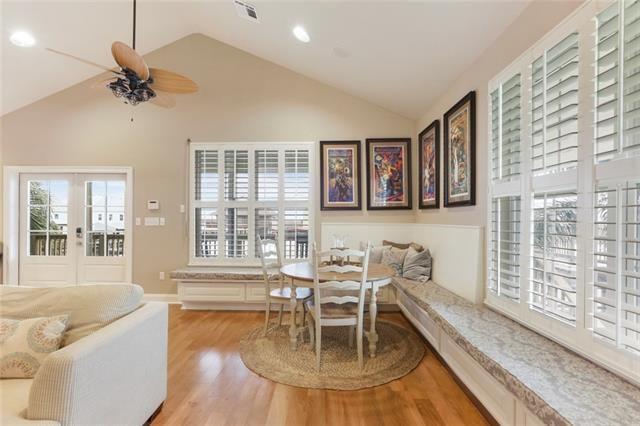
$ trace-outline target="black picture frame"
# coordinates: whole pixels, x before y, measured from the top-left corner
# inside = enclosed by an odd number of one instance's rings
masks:
[[[362,206],[361,201],[362,197],[361,160],[360,140],[346,140],[344,141],[320,141],[320,163],[321,167],[320,180],[321,189],[320,194],[322,211],[336,211],[361,210]],[[327,168],[329,159],[325,152],[333,147],[338,148],[350,148],[354,149],[353,162],[353,171],[352,176],[355,181],[353,184],[353,193],[354,202],[349,204],[340,205],[334,202],[332,203],[328,198],[328,186],[325,180],[329,178]]]
[[[444,114],[443,122],[444,168],[444,207],[470,206],[475,205],[476,179],[476,95],[475,91],[471,91],[461,99],[451,108]],[[451,120],[457,120],[460,113],[468,108],[469,113],[468,116],[468,128],[466,133],[468,136],[468,148],[464,165],[464,172],[467,176],[468,186],[466,196],[454,195],[452,198],[450,184],[454,176],[452,173],[460,173],[460,171],[450,170],[451,160],[450,152],[452,147],[451,132],[455,130],[451,128]]]
[[[372,138],[366,140],[366,171],[367,193],[367,210],[412,210],[412,175],[411,171],[412,167],[411,152],[411,138]],[[375,183],[372,179],[373,175],[372,155],[372,151],[378,147],[386,147],[400,147],[404,150],[405,158],[402,158],[403,178],[402,189],[404,197],[402,202],[389,201],[383,204],[375,200],[374,190],[372,189]]]
[[[419,209],[439,209],[440,205],[440,124],[439,120],[434,120],[431,124],[424,129],[418,136],[419,176],[419,194],[418,192]],[[424,164],[426,137],[433,132],[434,144],[434,151],[435,165],[434,169],[435,181],[435,192],[434,201],[431,203],[425,200],[424,194],[425,180],[425,169]]]

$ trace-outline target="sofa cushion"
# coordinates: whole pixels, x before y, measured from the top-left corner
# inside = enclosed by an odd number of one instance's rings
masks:
[[[6,379],[0,381],[0,425],[21,426],[59,426],[60,422],[45,420],[28,420],[26,417],[30,390],[33,379]]]
[[[130,284],[105,284],[103,285],[85,285],[69,287],[29,288],[22,287],[0,286],[0,314],[5,318],[24,319],[42,316],[69,315],[68,327],[63,340],[62,346],[68,345],[92,333],[123,316],[128,314],[140,306],[143,293],[141,286]]]
[[[33,378],[41,364],[48,354],[55,351],[60,347],[68,322],[68,315],[58,315],[60,316],[33,318],[23,320],[0,318],[0,378]]]
[[[421,281],[427,281],[431,275],[432,259],[429,250],[417,251],[410,247],[404,260],[402,275],[405,278]]]

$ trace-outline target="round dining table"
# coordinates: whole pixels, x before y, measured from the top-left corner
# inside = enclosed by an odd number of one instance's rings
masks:
[[[369,330],[364,333],[369,343],[369,347],[370,357],[375,357],[377,345],[378,337],[376,330],[377,304],[377,293],[380,288],[390,284],[391,278],[396,272],[389,266],[377,263],[370,263],[368,268],[367,279],[367,289],[369,292],[369,305],[370,325]],[[291,312],[296,312],[297,302],[295,288],[314,288],[314,269],[312,263],[307,262],[289,264],[282,266],[280,270],[281,275],[291,280],[290,284],[292,289],[290,302]],[[319,274],[319,281],[344,280],[350,280],[361,281],[361,274],[356,272],[344,273],[326,272]],[[295,321],[291,320],[289,335],[290,339],[291,349],[295,351],[297,347],[297,336],[303,329],[296,326]]]

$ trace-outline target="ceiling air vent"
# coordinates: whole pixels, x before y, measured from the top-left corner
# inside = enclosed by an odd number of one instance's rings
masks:
[[[238,15],[241,17],[254,22],[259,22],[256,9],[253,5],[247,3],[239,0],[234,0],[234,1]]]

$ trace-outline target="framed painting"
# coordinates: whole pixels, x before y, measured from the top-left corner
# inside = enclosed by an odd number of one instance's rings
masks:
[[[406,209],[412,209],[411,184],[411,138],[389,138],[387,139],[366,139],[367,180],[367,210]]]
[[[439,208],[440,192],[439,179],[440,181],[440,128],[439,120],[435,120],[419,134],[418,140],[419,152],[419,209],[435,209]]]
[[[471,91],[444,115],[444,207],[475,205],[475,164],[476,160],[475,117],[475,92]]]
[[[361,210],[361,193],[360,170],[361,159],[360,154],[360,141],[320,141],[321,180],[321,210]]]

